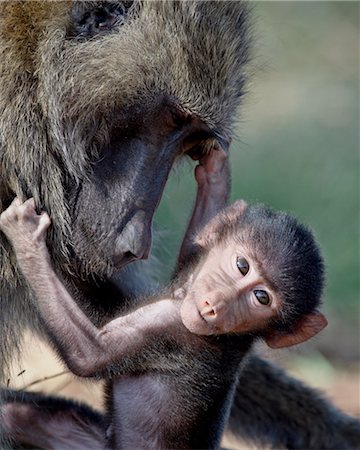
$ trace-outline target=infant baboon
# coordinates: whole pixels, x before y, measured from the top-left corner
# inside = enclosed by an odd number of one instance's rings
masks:
[[[198,193],[192,219],[184,239],[180,257],[181,268],[172,284],[156,297],[144,299],[143,306],[110,322],[101,328],[96,327],[81,310],[53,270],[45,239],[50,220],[46,213],[36,214],[33,199],[22,202],[18,199],[0,216],[0,227],[12,243],[21,269],[37,299],[37,305],[44,324],[70,369],[79,376],[107,379],[107,424],[95,426],[87,416],[83,422],[89,424],[78,433],[73,432],[78,426],[77,420],[69,415],[66,425],[62,416],[53,434],[31,432],[35,421],[37,430],[46,430],[48,424],[36,406],[9,404],[4,409],[5,430],[9,437],[18,442],[46,447],[50,441],[52,448],[105,448],[120,449],[218,448],[229,412],[236,383],[245,357],[257,339],[262,338],[270,347],[277,348],[298,344],[317,334],[327,323],[323,315],[317,311],[323,286],[323,262],[312,234],[289,215],[272,211],[262,206],[248,206],[241,200],[219,212],[198,232],[201,221],[213,214],[227,190],[223,149],[217,148],[201,159],[196,171]],[[32,420],[30,425],[24,418],[24,406]],[[186,268],[186,255],[191,255]],[[64,442],[64,429],[68,437]]]

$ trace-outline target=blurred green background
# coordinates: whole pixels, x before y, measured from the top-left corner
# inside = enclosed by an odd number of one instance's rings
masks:
[[[359,140],[359,3],[355,2],[262,2],[254,3],[256,54],[251,70],[253,74],[239,120],[238,137],[231,149],[233,189],[231,197],[263,202],[275,208],[290,211],[315,231],[325,256],[327,268],[327,286],[324,302],[330,321],[329,329],[330,341],[327,347],[333,346],[334,352],[347,354],[352,359],[358,355],[359,343]],[[156,218],[156,225],[160,233],[154,251],[163,262],[160,277],[165,280],[174,265],[174,260],[194,201],[195,185],[193,178],[193,163],[189,162],[176,169],[168,185]]]

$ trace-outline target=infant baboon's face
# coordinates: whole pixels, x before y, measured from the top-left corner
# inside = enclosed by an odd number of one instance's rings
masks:
[[[231,240],[225,244],[221,243],[215,246],[205,257],[193,277],[192,283],[182,305],[181,314],[184,325],[193,333],[207,335],[233,333],[242,333],[261,329],[269,319],[277,315],[281,304],[281,299],[278,293],[274,291],[260,272],[255,261],[250,256],[248,250]]]

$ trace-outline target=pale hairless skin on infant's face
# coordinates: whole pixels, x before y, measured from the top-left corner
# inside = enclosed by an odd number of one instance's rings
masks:
[[[250,266],[251,257],[247,255],[245,248],[238,249],[236,241],[231,241],[226,243],[221,243],[216,247],[211,249],[202,265],[192,278],[191,287],[183,301],[181,309],[181,316],[183,323],[191,332],[204,335],[234,333],[244,333],[262,328],[271,317],[276,317],[281,307],[281,296],[270,287],[253,262]],[[240,271],[239,264],[240,259],[250,265],[245,274]]]
[[[328,322],[317,309],[322,291],[323,263],[315,242],[310,232],[288,215],[274,212],[264,207],[248,206],[241,200],[224,209],[228,194],[229,183],[227,154],[217,144],[208,156],[201,158],[195,172],[198,189],[195,207],[180,251],[176,280],[160,295],[144,300],[143,306],[128,314],[117,318],[98,329],[79,308],[53,270],[45,240],[50,219],[46,213],[36,214],[33,199],[23,202],[18,199],[0,216],[0,227],[14,247],[20,267],[34,293],[41,316],[70,370],[80,376],[101,376],[108,381],[108,429],[103,441],[92,447],[121,448],[218,448],[242,362],[256,338],[263,338],[270,347],[278,348],[298,344],[317,334]],[[8,405],[4,415],[9,437],[18,441],[46,447],[48,443],[41,435],[30,438],[15,406]],[[89,441],[82,445],[70,436],[67,448],[85,448]],[[61,448],[63,441],[56,447],[57,435],[52,435],[51,448]],[[308,281],[309,266],[312,276]],[[36,423],[41,428],[41,418]]]

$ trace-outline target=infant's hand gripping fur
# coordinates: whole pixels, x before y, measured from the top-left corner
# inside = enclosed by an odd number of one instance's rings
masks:
[[[33,198],[27,200],[23,203],[17,196],[11,204],[0,216],[0,229],[6,236],[13,246],[19,260],[28,259],[41,253],[42,255],[47,254],[46,243],[46,230],[50,225],[51,221],[47,213],[43,212],[39,215],[35,212],[35,204]]]

